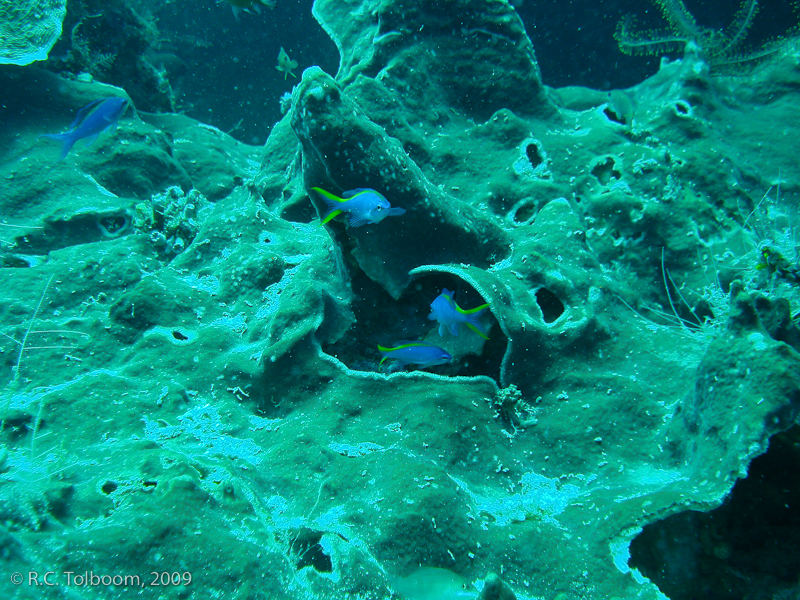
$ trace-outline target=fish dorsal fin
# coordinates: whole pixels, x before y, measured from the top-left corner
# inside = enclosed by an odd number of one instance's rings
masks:
[[[84,121],[87,116],[100,104],[109,98],[102,98],[94,101],[88,104],[79,110],[74,120],[71,124],[69,128],[72,129],[76,128],[80,123]]]
[[[414,341],[404,340],[396,341],[392,350],[400,349],[405,347],[428,346],[433,346],[433,344],[424,341],[418,340]]]
[[[325,198],[333,202],[342,203],[346,201],[344,198],[341,198],[321,188],[317,187],[312,187],[311,189]]]
[[[366,188],[355,188],[357,189],[347,191],[343,193],[343,198],[351,198],[356,195],[362,192],[368,191],[372,191]]]

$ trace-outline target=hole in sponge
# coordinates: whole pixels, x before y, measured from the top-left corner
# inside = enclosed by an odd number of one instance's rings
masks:
[[[526,155],[531,165],[534,169],[540,165],[544,162],[540,150],[536,144],[531,143],[526,146]]]
[[[297,531],[295,536],[291,543],[291,550],[297,558],[296,567],[298,570],[309,566],[322,573],[331,573],[333,569],[331,558],[324,551],[320,543],[323,532],[316,531],[304,528]]]
[[[599,162],[593,167],[591,172],[602,185],[608,185],[613,180],[619,180],[622,176],[621,172],[616,167],[615,160],[611,157],[606,157],[605,160]]]
[[[551,323],[558,319],[565,311],[565,307],[555,293],[545,288],[541,288],[535,294],[537,302],[541,310],[546,323]]]

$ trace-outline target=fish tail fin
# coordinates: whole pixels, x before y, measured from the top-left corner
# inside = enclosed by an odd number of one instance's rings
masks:
[[[477,334],[485,340],[489,340],[489,338],[486,334],[482,326],[478,323],[467,322],[465,325],[471,330]]]
[[[473,314],[478,315],[482,314],[485,310],[489,308],[490,305],[487,303],[474,308],[465,310],[458,307],[458,311],[462,314],[469,315]]]
[[[70,151],[76,140],[68,131],[67,133],[53,134],[42,134],[40,137],[57,141],[62,142],[61,152],[58,161],[62,161]]]
[[[489,339],[483,326],[480,321],[480,318],[488,308],[490,304],[485,304],[468,310],[458,309],[459,312],[464,315],[466,319],[465,324],[468,328],[483,338],[487,340]]]
[[[332,210],[325,214],[319,225],[321,226],[327,223],[340,214],[345,212],[339,209],[334,209],[336,210]]]
[[[341,209],[337,208],[338,204],[346,202],[346,200],[318,187],[311,188],[326,205],[329,210],[321,219],[320,226],[328,222],[343,212]]]
[[[378,345],[378,349],[381,356],[382,357],[380,362],[379,365],[383,363],[388,357],[386,354],[392,349],[388,348]]]

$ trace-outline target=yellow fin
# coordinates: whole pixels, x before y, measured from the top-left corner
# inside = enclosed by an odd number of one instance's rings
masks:
[[[316,192],[332,201],[340,203],[346,202],[347,200],[339,197],[321,188],[317,187],[312,187],[311,189]]]
[[[489,337],[479,330],[476,326],[471,323],[465,323],[466,326],[481,337],[486,340],[489,340]]]
[[[487,303],[471,309],[463,309],[454,303],[458,312],[462,314],[472,314],[480,311],[485,309],[489,307],[489,304]]]
[[[328,222],[337,216],[343,213],[345,211],[339,210],[335,210],[331,212],[322,220],[321,219],[320,226],[321,226]]]

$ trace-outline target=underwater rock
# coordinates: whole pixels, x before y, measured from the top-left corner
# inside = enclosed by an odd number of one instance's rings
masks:
[[[731,312],[726,329],[720,337],[711,342],[698,368],[695,387],[677,406],[669,437],[677,455],[699,471],[709,464],[715,465],[715,473],[709,491],[731,484],[747,474],[747,467],[751,460],[766,450],[770,437],[793,427],[800,415],[800,353],[787,344],[772,338],[761,322],[753,299],[743,291],[741,282],[735,281],[731,288]],[[692,497],[692,502],[700,502],[701,494]]]
[[[518,600],[512,589],[495,573],[490,573],[485,579],[483,588],[478,596],[477,600]]]
[[[62,25],[66,12],[66,0],[27,0],[4,5],[0,12],[0,60],[0,64],[27,65],[33,62],[46,60],[51,49],[62,33]]]
[[[446,265],[426,265],[410,271],[413,276],[429,273],[446,273],[462,279],[475,289],[490,306],[489,310],[498,321],[501,331],[507,340],[500,369],[498,384],[503,387],[513,384],[531,395],[549,371],[558,369],[556,361],[574,353],[591,353],[593,348],[608,337],[608,332],[595,316],[595,306],[602,296],[581,271],[594,262],[580,235],[572,235],[582,229],[567,201],[555,201],[546,205],[538,216],[533,235],[518,244],[512,256],[487,270],[472,266]],[[547,247],[560,247],[566,258],[558,263],[546,258]],[[538,357],[532,364],[527,358],[533,353]]]
[[[340,67],[335,79],[342,85],[356,83],[359,77],[373,78],[384,83],[407,109],[420,112],[430,108],[431,102],[450,106],[478,120],[486,120],[499,109],[506,108],[522,115],[545,118],[555,116],[554,107],[546,95],[532,45],[517,14],[508,3],[489,0],[447,0],[436,2],[420,2],[416,0],[367,0],[355,14],[348,5],[334,0],[324,0],[314,3],[314,14],[333,39],[340,51]]]
[[[381,127],[370,120],[347,93],[329,76],[316,67],[304,71],[302,81],[293,91],[292,127],[302,145],[302,174],[307,189],[318,186],[334,193],[359,188],[370,187],[382,192],[392,205],[407,210],[405,215],[371,226],[343,230],[339,224],[330,225],[339,244],[349,249],[361,269],[397,299],[409,282],[409,270],[422,265],[440,263],[472,263],[485,268],[493,261],[493,257],[507,254],[510,241],[503,231],[478,211],[446,194],[430,183],[397,143]],[[318,209],[322,215],[328,210],[322,205]]]
[[[317,1],[314,10],[343,49],[337,79],[309,68],[295,89],[291,107],[263,150],[234,144],[227,135],[179,116],[123,119],[117,133],[53,166],[53,149],[37,138],[90,100],[110,95],[104,86],[0,69],[8,99],[0,116],[3,157],[0,382],[5,425],[0,506],[24,570],[60,563],[66,546],[77,567],[104,573],[184,568],[206,589],[224,590],[241,581],[241,594],[281,598],[391,597],[391,583],[427,568],[454,595],[489,573],[483,597],[656,600],[666,593],[631,561],[633,539],[643,555],[663,552],[659,538],[636,535],[659,519],[717,507],[746,472],[759,484],[751,459],[779,435],[795,455],[799,409],[795,264],[768,263],[764,240],[789,261],[796,248],[791,197],[797,191],[797,57],[784,57],[769,76],[740,84],[706,80],[703,68],[686,74],[666,60],[659,74],[628,91],[638,107],[632,125],[610,115],[606,95],[577,89],[564,94],[557,110],[542,89],[529,43],[507,1]],[[336,219],[322,227],[308,189],[317,185],[337,194],[358,187],[374,187],[407,213],[355,229]],[[378,344],[416,338],[446,349],[454,359],[429,371],[381,368]],[[471,330],[440,334],[429,307],[445,287],[465,310],[486,304],[486,339]],[[781,81],[780,103],[752,104],[748,90]],[[137,203],[151,210],[136,228],[130,220]],[[180,253],[162,251],[168,238],[180,239]],[[209,200],[194,212],[194,187]],[[668,554],[669,567],[691,567]],[[149,203],[168,184],[181,186]],[[120,591],[97,587],[103,600]]]

